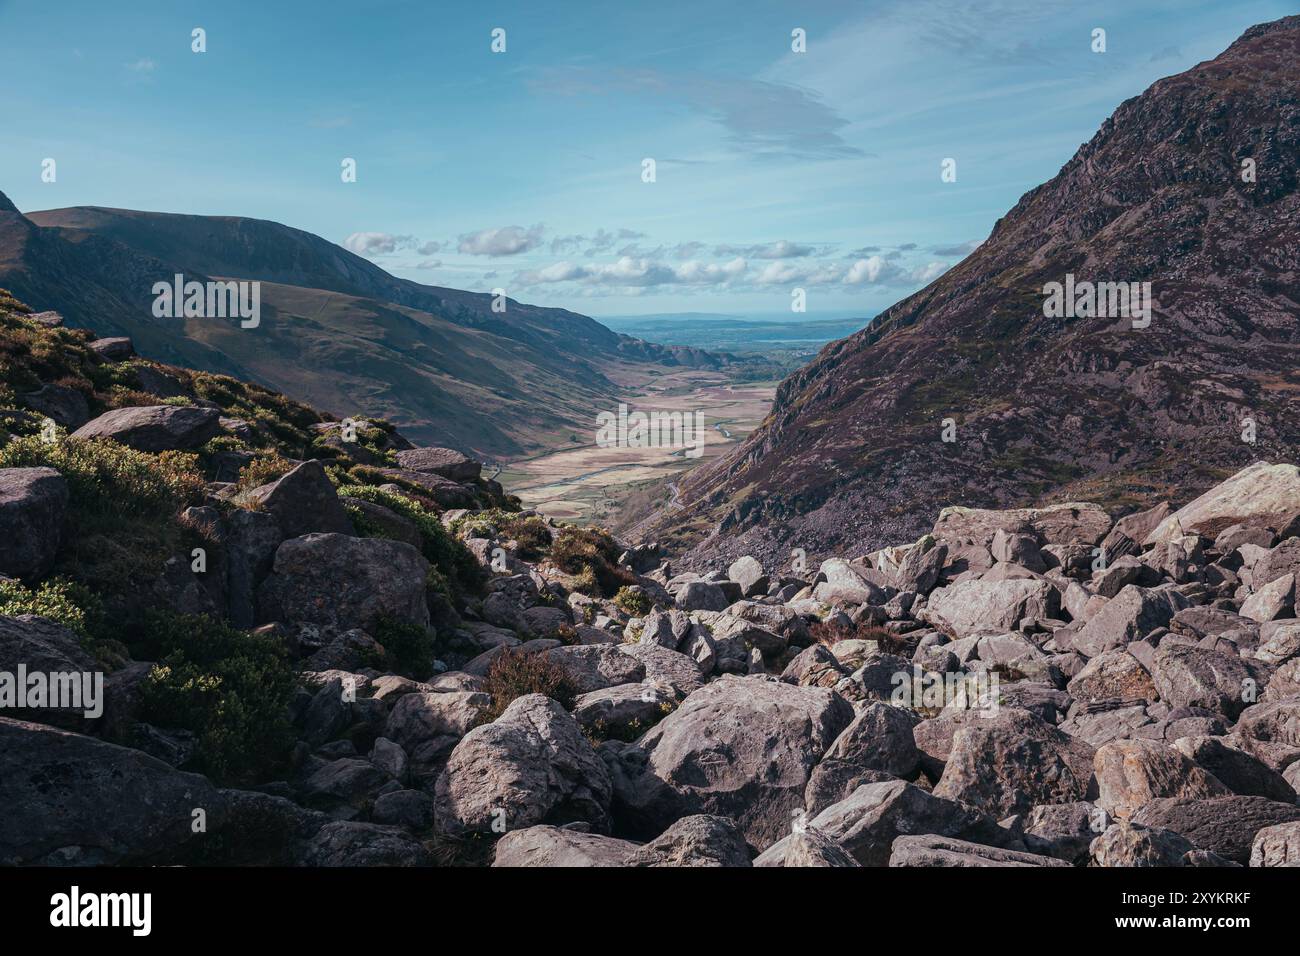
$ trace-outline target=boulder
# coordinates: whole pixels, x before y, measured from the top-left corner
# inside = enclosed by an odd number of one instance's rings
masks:
[[[1151,867],[1179,867],[1191,865],[1196,848],[1189,840],[1177,833],[1156,827],[1145,826],[1127,821],[1120,821],[1111,826],[1093,841],[1090,851],[1094,866],[1114,868]]]
[[[1252,464],[1203,494],[1162,521],[1142,543],[1153,544],[1192,532],[1213,539],[1226,528],[1238,524],[1250,527],[1277,527],[1294,513],[1300,497],[1300,468],[1294,465],[1281,463],[1274,465],[1261,461]]]
[[[1075,865],[1087,859],[1092,841],[1110,825],[1110,817],[1106,812],[1090,802],[1080,801],[1075,803],[1036,806],[1025,816],[1023,824],[1023,840],[1027,849],[1034,853],[1050,856]]]
[[[135,352],[132,341],[129,337],[105,337],[96,339],[88,343],[87,347],[101,360],[105,362],[117,362],[126,360],[134,356]]]
[[[1300,820],[1300,807],[1255,796],[1229,795],[1199,799],[1163,798],[1152,801],[1134,815],[1134,823],[1171,830],[1180,834],[1198,848],[1243,865],[1249,863],[1253,842],[1261,829],[1284,823],[1293,823]]]
[[[360,867],[367,866],[406,867],[429,866],[433,864],[428,852],[421,843],[400,828],[376,824],[350,821],[337,821],[324,825],[304,846],[297,861],[299,865],[314,867]]]
[[[677,698],[670,689],[646,683],[626,683],[582,694],[575,700],[572,713],[574,718],[584,730],[594,737],[628,740],[637,738],[673,709]]]
[[[819,831],[840,845],[862,866],[884,866],[888,864],[894,840],[903,835],[930,834],[961,837],[990,837],[997,824],[969,806],[934,795],[902,780],[860,786],[850,797],[825,809],[808,823],[809,828]]]
[[[346,509],[354,509],[360,512],[364,522],[376,528],[383,537],[404,542],[420,550],[423,546],[423,537],[413,522],[386,507],[364,499],[345,496],[341,496],[338,501]]]
[[[41,578],[51,569],[63,537],[64,524],[69,498],[67,482],[58,471],[48,467],[0,468],[0,574],[29,580]]]
[[[832,691],[815,687],[797,687],[771,679],[725,676],[697,691],[639,741],[639,757],[621,768],[622,779],[616,779],[618,798],[632,828],[657,834],[681,816],[698,813],[722,815],[736,820],[753,846],[763,850],[789,831],[793,811],[802,808],[804,791],[814,766],[853,718],[852,708]]]
[[[890,778],[912,778],[919,770],[920,756],[913,739],[913,728],[918,722],[916,715],[904,709],[877,702],[870,702],[863,705],[852,722],[836,739],[813,771],[805,795],[805,804],[809,813],[815,814],[848,796],[864,783],[873,783]]]
[[[670,688],[678,700],[682,699],[705,684],[704,677],[697,663],[687,655],[655,645],[639,644],[623,644],[618,647],[623,653],[640,661],[645,667],[644,683]]]
[[[1029,579],[1014,579],[1001,581],[967,580],[936,589],[929,596],[927,613],[947,626],[960,638],[979,631],[1006,631],[1016,628],[1021,620],[1027,617],[1042,619],[1056,618],[1060,607],[1060,596],[1056,588],[1045,580]]]
[[[996,818],[1029,811],[1034,805],[1068,803],[1086,799],[1090,795],[1094,750],[1090,745],[1070,737],[1027,711],[1004,707],[996,716],[965,721],[953,736],[952,747],[941,778],[933,790],[935,796],[963,802]]]
[[[1113,648],[1092,658],[1067,684],[1067,692],[1076,700],[1087,702],[1114,700],[1132,701],[1136,700],[1155,701],[1158,695],[1154,682],[1144,666],[1124,648]]]
[[[225,799],[204,776],[181,772],[144,753],[45,725],[0,717],[0,842],[0,865],[65,865],[165,864],[182,862],[202,835],[193,832],[194,810],[205,810],[209,832],[219,832],[225,817]]]
[[[1265,584],[1243,602],[1240,611],[1241,616],[1260,623],[1294,617],[1296,594],[1296,574],[1287,573]]]
[[[85,394],[76,388],[54,384],[45,384],[40,389],[19,396],[22,405],[47,417],[62,427],[75,430],[85,424],[90,418],[90,410]]]
[[[749,556],[744,556],[731,564],[728,569],[728,578],[741,586],[743,595],[747,597],[766,594],[769,586],[769,579],[758,560]]]
[[[683,585],[676,595],[675,602],[678,607],[687,611],[723,611],[730,603],[723,589],[719,584],[701,581],[692,581]]]
[[[1242,711],[1233,732],[1241,739],[1243,747],[1276,769],[1281,770],[1293,762],[1300,760],[1300,699],[1293,698],[1255,704]]]
[[[385,616],[420,626],[428,626],[429,616],[425,593],[429,564],[419,552],[405,543],[376,538],[357,538],[340,534],[310,534],[285,541],[276,550],[272,572],[258,590],[259,620],[266,622],[278,620],[332,626],[342,631],[357,627],[372,634],[379,620]]]
[[[198,448],[217,436],[220,430],[220,413],[217,409],[195,406],[156,405],[127,407],[110,410],[77,429],[70,437],[80,439],[111,439],[140,451],[155,453],[170,450],[185,450]]]
[[[813,595],[816,600],[829,604],[882,604],[887,597],[884,591],[877,585],[866,578],[849,562],[839,559],[830,559],[821,565],[819,577],[824,579],[814,587]]]
[[[627,858],[639,847],[636,843],[575,829],[546,825],[539,825],[509,831],[496,842],[492,867],[611,867],[627,865]]]
[[[272,569],[276,551],[284,539],[278,521],[269,513],[236,508],[224,518],[225,537],[222,542],[225,552],[228,615],[233,626],[245,629],[253,627],[256,621],[256,590]]]
[[[1289,537],[1252,563],[1250,573],[1250,582],[1254,588],[1258,590],[1287,575],[1300,579],[1300,537]]]
[[[754,867],[820,867],[857,868],[861,866],[842,846],[818,830],[802,827],[772,846],[752,861]]]
[[[1235,718],[1246,707],[1252,692],[1256,692],[1266,684],[1269,676],[1268,668],[1255,662],[1244,659],[1234,652],[1216,650],[1164,640],[1159,646],[1153,660],[1152,677],[1162,700],[1172,707],[1199,707]]]
[[[434,802],[428,794],[417,790],[404,789],[383,793],[374,800],[371,816],[373,822],[383,825],[400,826],[413,831],[424,831],[432,826],[434,814]]]
[[[493,823],[511,830],[543,823],[557,824],[585,822],[596,832],[607,832],[610,825],[609,811],[611,784],[609,773],[574,720],[556,702],[536,693],[516,698],[495,721],[472,729],[457,745],[436,784],[436,825],[440,831],[451,836],[493,832]]]
[[[1250,867],[1271,867],[1300,865],[1300,822],[1293,821],[1265,827],[1256,832],[1249,862]]]
[[[1296,802],[1296,793],[1283,776],[1249,753],[1229,745],[1226,738],[1211,736],[1195,736],[1176,739],[1174,747],[1219,780],[1233,792],[1242,795],[1260,796],[1283,802]]]
[[[313,533],[354,534],[352,524],[320,461],[310,460],[302,463],[277,480],[249,491],[246,496],[258,509],[274,515],[285,538],[294,538]]]
[[[1189,600],[1178,592],[1168,589],[1148,589],[1129,584],[1087,620],[1083,626],[1071,639],[1071,647],[1089,657],[1096,656],[1104,651],[1123,646],[1145,637],[1157,628],[1166,627],[1177,612],[1189,606]]]
[[[899,836],[894,842],[888,863],[889,867],[1069,867],[1069,863],[1048,856],[987,846],[958,839],[933,835]]]
[[[454,482],[471,482],[480,478],[482,467],[480,463],[453,449],[434,447],[420,447],[397,452],[397,459],[401,469],[435,474]]]
[[[627,859],[626,865],[634,867],[751,867],[750,854],[743,834],[735,823],[726,817],[702,814],[685,817],[673,824],[659,836],[633,851]]]
[[[1113,816],[1126,821],[1155,799],[1169,797],[1211,797],[1230,794],[1228,787],[1179,751],[1168,745],[1153,739],[1113,740],[1097,748],[1094,763],[1098,795],[1095,803]]]
[[[1032,534],[1009,532],[999,527],[995,532],[989,547],[995,561],[1019,566],[1034,572],[1041,573],[1048,569],[1039,547],[1037,536]]]
[[[646,667],[640,660],[623,652],[620,645],[599,644],[595,645],[577,645],[556,647],[544,652],[545,656],[564,670],[574,685],[576,693],[585,694],[618,685],[639,683],[645,678]]]

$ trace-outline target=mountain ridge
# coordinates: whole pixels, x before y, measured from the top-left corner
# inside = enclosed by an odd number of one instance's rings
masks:
[[[660,515],[647,532],[686,550],[699,546],[773,556],[794,545],[811,553],[854,546],[863,549],[925,531],[928,516],[949,503],[995,507],[1052,496],[1093,497],[1126,509],[1149,504],[1167,493],[1172,480],[1198,490],[1258,457],[1293,458],[1300,438],[1295,413],[1297,328],[1300,141],[1300,16],[1250,29],[1222,54],[1125,101],[1052,180],[1028,191],[996,225],[987,241],[944,276],[887,310],[861,332],[825,347],[814,361],[781,384],[769,419],[733,453],[683,480],[677,509]],[[1093,281],[1153,281],[1157,309],[1150,329],[1133,329],[1128,320],[1047,318],[1042,307],[1044,286],[1069,274]],[[1244,417],[1255,421],[1256,444],[1240,441]],[[956,424],[957,442],[941,441],[944,419]],[[1255,160],[1256,179],[1242,182],[1243,159]]]

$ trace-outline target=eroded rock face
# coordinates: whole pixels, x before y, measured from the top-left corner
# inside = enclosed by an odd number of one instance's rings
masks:
[[[74,432],[71,437],[83,439],[111,439],[140,451],[155,453],[170,450],[186,450],[200,447],[216,436],[220,430],[220,412],[216,409],[194,406],[157,405],[125,407],[111,410],[85,424]]]
[[[661,830],[682,816],[697,813],[721,815],[736,820],[751,845],[763,850],[789,831],[793,812],[803,807],[803,794],[814,766],[853,717],[853,708],[830,690],[814,687],[797,687],[771,680],[744,678],[727,675],[690,695],[681,707],[658,724],[638,742],[644,763],[619,784],[619,799],[642,828]]]
[[[45,467],[0,469],[0,574],[23,579],[39,578],[50,570],[63,537],[64,524],[69,498],[67,482],[57,470]]]
[[[546,823],[557,825],[583,821],[598,833],[609,832],[610,775],[575,721],[554,701],[535,693],[514,700],[494,722],[474,728],[457,744],[435,788],[437,829],[452,836],[492,833],[494,821],[508,831]]]

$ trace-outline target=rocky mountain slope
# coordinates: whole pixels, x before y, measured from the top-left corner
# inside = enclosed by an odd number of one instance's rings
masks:
[[[674,571],[654,550],[519,511],[473,460],[448,448],[414,447],[385,421],[338,421],[255,385],[135,358],[129,341],[71,329],[0,294],[0,865],[603,866],[1297,866],[1300,857],[1300,620],[1300,468],[1258,461],[1179,509],[1166,502],[1119,519],[1091,502],[1009,511],[947,508],[920,540],[787,573],[747,556],[704,573]],[[88,687],[78,699],[41,696],[53,688]]]
[[[659,346],[612,332],[586,316],[508,300],[504,314],[491,309],[492,296],[424,285],[391,276],[374,264],[316,236],[272,222],[242,218],[177,215],[86,207],[22,214],[0,194],[0,282],[34,307],[59,311],[73,325],[131,338],[142,356],[257,381],[326,409],[357,409],[399,422],[417,439],[502,458],[540,450],[594,427],[592,409],[618,403],[618,390],[607,375],[624,363],[719,368],[735,361],[729,356]],[[211,278],[260,280],[263,318],[256,329],[212,318],[158,319],[151,314],[153,282],[170,281],[176,273],[200,282]]]
[[[1219,57],[1157,84],[1121,106],[1052,180],[1026,194],[971,256],[931,285],[889,309],[861,333],[827,346],[815,361],[782,384],[769,419],[732,454],[682,481],[678,503],[645,532],[682,549],[701,543],[701,558],[751,551],[776,558],[799,546],[811,554],[867,550],[885,541],[914,537],[947,504],[999,506],[1080,497],[1131,508],[1201,489],[1257,458],[1295,460],[1300,428],[1300,17],[1253,27]],[[1136,327],[1130,317],[1047,317],[1044,306],[1047,283],[1065,283],[1071,274],[1076,282],[1150,282],[1155,305],[1149,327]]]

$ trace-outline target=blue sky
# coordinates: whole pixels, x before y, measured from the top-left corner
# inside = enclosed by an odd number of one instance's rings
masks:
[[[0,97],[0,188],[23,210],[89,204],[273,219],[348,245],[396,274],[433,284],[484,291],[499,286],[518,299],[599,315],[687,311],[759,314],[788,312],[792,288],[806,289],[809,314],[874,314],[956,263],[1024,192],[1052,176],[1122,100],[1221,51],[1248,26],[1295,12],[1296,5],[1268,0],[1093,3],[923,0],[600,3],[246,2],[0,0],[6,64]],[[191,52],[192,28],[207,30],[207,53]],[[357,182],[340,181],[345,156],[357,160]],[[41,182],[43,159],[57,161],[57,182]],[[957,181],[941,182],[940,163],[956,159]],[[506,30],[506,52],[491,52],[491,30]],[[1095,27],[1106,29],[1106,53],[1090,50]],[[794,28],[806,30],[807,52],[790,50]],[[644,158],[656,161],[656,182],[641,181]]]

